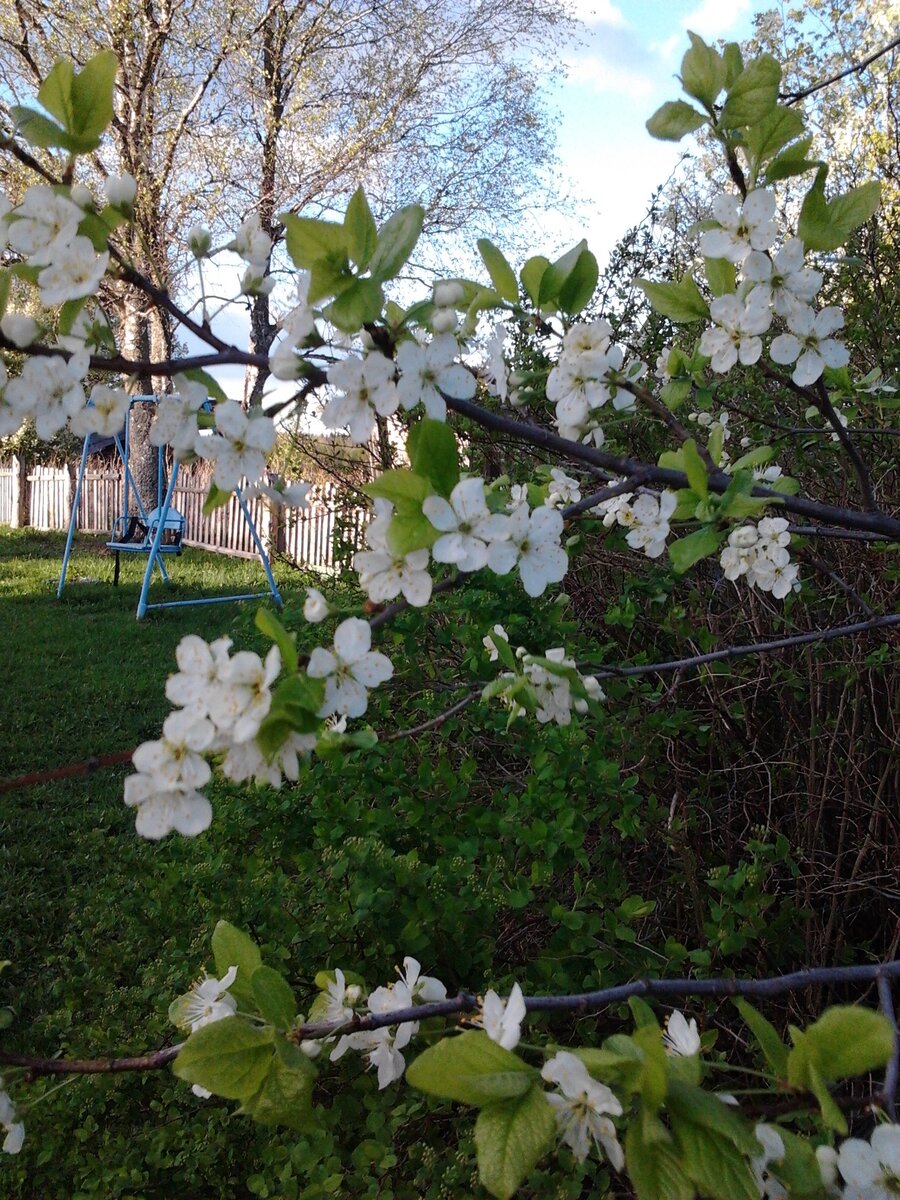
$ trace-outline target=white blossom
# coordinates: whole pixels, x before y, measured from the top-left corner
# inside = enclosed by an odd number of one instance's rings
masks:
[[[752,295],[759,296],[764,303],[774,305],[774,311],[784,318],[797,303],[808,304],[812,302],[822,284],[822,273],[803,266],[804,258],[804,248],[801,240],[795,237],[788,240],[779,252],[773,256],[758,250],[752,250],[743,263],[743,277],[755,283]]]
[[[427,497],[422,506],[423,513],[435,528],[442,533],[432,547],[434,561],[454,564],[462,571],[473,571],[483,568],[487,563],[490,543],[507,539],[510,531],[507,517],[501,514],[491,514],[487,507],[483,479],[475,477],[461,480],[452,490],[449,501],[436,495]]]
[[[228,400],[217,404],[215,411],[216,432],[219,436],[198,434],[193,447],[198,456],[214,462],[214,483],[223,491],[232,491],[239,486],[243,476],[250,483],[256,481],[264,471],[268,452],[272,449],[276,437],[274,423],[270,418],[260,415],[253,417],[247,415],[236,401]]]
[[[311,623],[319,623],[327,617],[330,611],[330,605],[323,595],[317,588],[307,587],[307,594],[303,610],[304,618]]]
[[[78,227],[83,217],[82,210],[68,198],[55,192],[46,185],[32,185],[26,189],[22,202],[7,218],[9,244],[14,250],[27,257],[33,266],[47,266],[76,236]]]
[[[156,446],[172,446],[177,462],[192,456],[199,434],[197,415],[208,400],[208,393],[203,386],[182,376],[176,376],[172,383],[177,393],[162,397],[157,404],[156,414],[149,435],[150,443]]]
[[[767,304],[755,299],[758,293],[754,290],[746,302],[742,302],[736,295],[728,294],[715,298],[710,305],[710,315],[716,327],[706,329],[700,338],[700,352],[710,357],[712,369],[719,373],[726,373],[739,361],[746,366],[757,362],[762,352],[762,343],[759,335],[767,330],[771,322],[771,314]]]
[[[136,181],[133,176],[126,172],[119,176],[109,176],[104,181],[102,187],[105,197],[111,206],[127,209],[132,206],[136,196],[137,186]]]
[[[255,737],[263,720],[271,707],[271,686],[281,670],[281,658],[279,648],[273,645],[268,652],[264,662],[256,653],[241,650],[221,666],[216,683],[210,690],[208,705],[209,716],[219,732],[227,734],[230,742],[241,743]]]
[[[23,365],[20,375],[8,383],[5,389],[5,399],[20,419],[32,417],[39,439],[48,440],[61,430],[69,418],[81,410],[85,402],[81,381],[86,373],[88,364],[86,355],[75,355],[67,362],[60,357],[44,358],[28,358]]]
[[[700,1037],[695,1019],[691,1018],[689,1022],[679,1010],[675,1010],[669,1015],[663,1039],[667,1052],[673,1055],[689,1057],[699,1053],[701,1046]]]
[[[500,639],[508,643],[509,639],[505,630],[500,624],[495,624],[492,630],[491,634],[486,635],[482,640],[483,645],[488,652],[490,662],[498,661],[499,655],[495,639]]]
[[[42,303],[49,308],[67,301],[89,296],[96,292],[109,264],[109,252],[97,254],[91,241],[87,237],[77,236],[65,246],[55,249],[50,263],[39,273],[38,278]]]
[[[642,549],[647,557],[654,558],[658,557],[664,552],[666,539],[670,532],[669,520],[677,506],[677,497],[675,493],[667,489],[657,497],[646,494],[640,494],[628,508],[630,515],[630,527],[625,539],[633,549]],[[625,512],[624,506],[616,512],[621,525],[625,523],[622,518]]]
[[[73,432],[82,436],[92,432],[107,437],[112,437],[122,433],[132,400],[128,393],[121,389],[98,384],[92,390],[88,405],[73,416],[70,423]]]
[[[615,1170],[621,1171],[624,1165],[624,1154],[618,1141],[615,1127],[609,1116],[622,1115],[623,1109],[619,1100],[607,1086],[593,1079],[584,1063],[575,1054],[561,1050],[545,1064],[541,1072],[543,1079],[558,1086],[560,1092],[547,1094],[547,1098],[554,1109],[560,1135],[579,1161],[585,1161],[593,1143],[604,1150],[609,1161]]]
[[[548,495],[545,503],[548,507],[559,508],[575,503],[581,499],[581,493],[579,481],[569,476],[559,468],[552,468]]]
[[[337,627],[334,637],[333,652],[318,646],[312,652],[307,670],[310,677],[326,679],[325,699],[318,715],[324,718],[338,712],[351,717],[363,716],[369,702],[367,690],[387,681],[393,675],[393,665],[384,654],[371,651],[371,629],[368,623],[357,618],[348,618]]]
[[[446,419],[446,405],[441,394],[442,392],[455,398],[470,399],[475,395],[476,383],[474,375],[465,367],[455,361],[459,348],[455,337],[448,332],[436,336],[424,347],[409,339],[398,347],[396,359],[399,376],[397,387],[400,404],[407,410],[414,408],[419,402],[423,404],[428,417],[442,421]]]
[[[797,362],[791,378],[799,386],[809,386],[821,376],[825,368],[841,368],[849,363],[849,352],[844,344],[830,337],[845,323],[842,311],[838,306],[829,306],[816,313],[810,306],[796,305],[791,307],[786,321],[791,332],[776,337],[771,343],[770,354],[773,361],[782,365]]]
[[[167,698],[174,704],[189,709],[200,716],[208,716],[210,711],[210,696],[222,681],[222,673],[229,660],[228,652],[232,642],[228,637],[219,638],[208,644],[198,635],[190,634],[182,638],[176,650],[176,660],[180,670],[168,678],[165,690]]]
[[[741,264],[752,250],[763,251],[771,247],[777,237],[777,226],[773,219],[776,205],[774,193],[768,190],[757,189],[749,193],[743,203],[738,196],[722,193],[715,198],[712,205],[713,214],[721,228],[706,231],[700,237],[700,251],[707,258],[724,258],[736,264]]]
[[[385,417],[392,415],[399,405],[399,396],[394,380],[394,366],[390,359],[375,351],[364,358],[351,355],[334,365],[328,372],[328,382],[340,393],[327,402],[321,415],[322,422],[328,429],[337,430],[347,427],[354,444],[366,444],[375,430],[376,414]]]
[[[228,990],[237,978],[238,966],[231,965],[221,979],[207,975],[201,980],[193,984],[190,992],[178,998],[170,1007],[169,1016],[175,1024],[192,1032],[233,1015],[237,1012],[237,1003]]]
[[[512,988],[508,1000],[504,1001],[494,990],[490,990],[485,994],[482,1006],[482,1021],[484,1029],[490,1039],[507,1050],[513,1050],[520,1041],[521,1033],[521,1025],[526,1015],[526,1010],[523,995],[519,984],[515,983]]]
[[[788,1195],[787,1191],[778,1179],[769,1171],[769,1164],[783,1160],[786,1151],[783,1140],[776,1127],[766,1124],[758,1124],[753,1131],[763,1151],[750,1162],[759,1190],[760,1197],[769,1200],[787,1200]]]
[[[19,1153],[24,1142],[25,1130],[24,1123],[16,1121],[16,1112],[15,1107],[9,1095],[3,1088],[3,1081],[0,1077],[0,1125],[6,1133],[1,1148],[4,1153],[12,1155]]]
[[[300,760],[309,756],[318,741],[317,734],[303,734],[291,732],[270,758],[266,757],[253,739],[230,745],[222,764],[222,772],[228,778],[238,782],[253,779],[258,785],[267,784],[275,788],[280,788],[284,779],[295,783],[299,777]]]
[[[38,338],[41,328],[37,321],[27,315],[9,312],[0,319],[0,331],[6,339],[18,348],[23,349],[35,342]]]
[[[514,565],[518,568],[526,593],[533,598],[542,595],[549,583],[562,581],[568,567],[568,557],[560,542],[564,524],[562,515],[557,509],[541,506],[529,512],[527,504],[523,504],[506,518],[508,538],[492,541],[488,549],[488,565],[497,574],[506,574]]]

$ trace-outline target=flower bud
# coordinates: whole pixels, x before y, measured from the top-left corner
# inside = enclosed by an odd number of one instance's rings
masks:
[[[125,173],[120,176],[110,176],[104,181],[103,190],[107,200],[112,206],[124,209],[130,208],[133,204],[136,195],[137,185],[135,179],[129,173]]]
[[[434,285],[434,302],[437,307],[442,308],[457,307],[464,299],[464,290],[459,283],[452,281],[444,281]]]
[[[195,258],[199,260],[205,257],[208,253],[211,246],[211,234],[204,226],[196,225],[189,229],[187,236],[188,245]]]
[[[0,321],[0,330],[5,338],[19,348],[23,349],[31,344],[37,339],[40,327],[36,321],[24,314],[8,313]]]

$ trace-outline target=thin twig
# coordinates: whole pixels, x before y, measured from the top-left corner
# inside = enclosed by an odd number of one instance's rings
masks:
[[[397,731],[389,735],[380,737],[378,742],[386,743],[416,736],[422,733],[440,726],[452,717],[465,708],[480,696],[481,688],[472,691],[444,712],[414,727]]]
[[[900,1029],[898,1029],[890,978],[885,974],[879,974],[876,979],[880,1006],[884,1015],[891,1024],[893,1033],[893,1050],[886,1069],[883,1091],[884,1107],[891,1121],[897,1122],[896,1098],[900,1079]]]
[[[788,104],[793,104],[852,74],[862,71],[873,62],[887,54],[893,49],[900,45],[900,35],[899,36],[861,61],[850,66],[828,78],[797,92],[779,93],[779,98]]]

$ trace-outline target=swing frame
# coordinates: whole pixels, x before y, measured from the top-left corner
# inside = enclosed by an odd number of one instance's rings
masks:
[[[131,398],[123,432],[114,435],[113,441],[123,466],[124,476],[123,510],[114,520],[107,547],[115,552],[114,586],[118,585],[121,553],[146,554],[147,558],[135,618],[140,621],[150,610],[256,599],[270,597],[279,609],[284,604],[274,579],[269,559],[248,506],[239,487],[234,492],[255,546],[268,583],[268,591],[174,600],[149,602],[149,590],[154,570],[158,566],[164,583],[170,587],[174,586],[164,563],[165,555],[182,554],[185,517],[171,506],[180,466],[176,459],[172,465],[167,486],[163,494],[165,445],[159,445],[157,452],[157,496],[164,499],[149,513],[142,502],[130,467],[130,414],[136,404],[159,404],[157,395],[136,395]],[[93,434],[87,434],[84,442],[72,505],[57,594],[60,599],[65,585],[77,523],[80,500]],[[129,532],[137,524],[145,529],[141,541],[129,541]],[[166,533],[174,534],[174,542],[163,542]],[[130,507],[132,492],[136,510]]]

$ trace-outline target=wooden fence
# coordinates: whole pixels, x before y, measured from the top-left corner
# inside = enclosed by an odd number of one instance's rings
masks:
[[[281,554],[300,565],[334,570],[336,560],[363,546],[368,513],[360,507],[345,505],[333,483],[311,488],[309,508],[278,511],[260,496],[245,501],[267,552]],[[75,468],[27,467],[16,458],[0,465],[0,525],[18,526],[25,525],[44,530],[66,530],[69,521],[76,476]],[[209,481],[202,470],[182,469],[173,494],[173,505],[185,518],[185,544],[237,557],[254,558],[257,554],[251,531],[234,494],[228,504],[204,517],[202,509]],[[86,469],[79,502],[77,528],[84,533],[108,533],[123,508],[122,472],[103,462]]]

